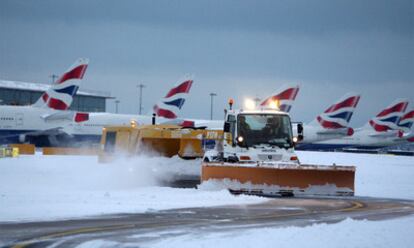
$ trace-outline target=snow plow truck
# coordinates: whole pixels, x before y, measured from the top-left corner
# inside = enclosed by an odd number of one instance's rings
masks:
[[[215,149],[206,151],[203,158],[201,182],[211,181],[224,187],[235,193],[242,193],[262,195],[307,195],[348,196],[354,195],[355,166],[319,165],[301,164],[294,150],[295,144],[302,138],[303,130],[302,126],[298,125],[298,134],[295,138],[292,133],[292,126],[290,118],[287,113],[279,111],[276,103],[271,107],[257,109],[239,110],[232,110],[232,101],[229,101],[230,109],[226,111],[224,129],[224,139],[216,145]]]

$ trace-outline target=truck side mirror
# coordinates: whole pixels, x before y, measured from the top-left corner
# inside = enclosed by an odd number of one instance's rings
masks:
[[[304,136],[303,135],[303,130],[304,132],[303,128],[303,124],[302,123],[298,123],[297,126],[297,137],[298,141],[299,141],[303,140]]]
[[[303,124],[302,123],[298,123],[297,126],[298,135],[303,135]]]
[[[229,122],[225,122],[224,124],[224,128],[223,131],[228,133],[229,131],[230,133],[230,123]]]

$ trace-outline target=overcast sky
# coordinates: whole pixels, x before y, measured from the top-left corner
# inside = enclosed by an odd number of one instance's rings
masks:
[[[168,89],[186,74],[194,74],[193,90],[182,110],[182,117],[209,118],[210,104],[209,92],[216,92],[214,115],[216,119],[222,118],[227,99],[232,96],[239,103],[246,97],[264,97],[286,83],[300,83],[301,89],[291,114],[295,120],[308,122],[344,94],[351,91],[361,93],[363,97],[351,123],[357,128],[395,99],[401,97],[408,98],[414,107],[414,1],[397,0],[391,1],[374,0],[370,1],[310,1],[306,0],[234,1],[215,0],[203,1],[97,1],[74,0],[62,1],[37,1],[1,0],[0,5],[0,79],[49,83],[49,75],[62,73],[78,56],[90,58],[90,65],[81,88],[109,91],[120,100],[120,113],[138,113],[138,83],[145,84],[143,104],[145,114],[151,112],[152,105],[165,95]],[[114,100],[109,100],[107,111],[114,111]]]

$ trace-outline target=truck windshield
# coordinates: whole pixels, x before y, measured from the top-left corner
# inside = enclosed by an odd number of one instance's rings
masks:
[[[242,142],[245,147],[250,147],[258,145],[264,145],[277,146],[283,148],[289,148],[293,146],[291,125],[289,116],[285,115],[275,114],[242,114],[238,116],[237,124],[238,136],[242,136],[243,140]]]

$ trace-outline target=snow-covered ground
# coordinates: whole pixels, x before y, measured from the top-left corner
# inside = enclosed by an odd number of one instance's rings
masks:
[[[141,157],[132,159],[119,159],[114,163],[104,164],[98,163],[97,158],[92,156],[23,156],[14,159],[8,158],[0,160],[0,221],[20,221],[62,219],[116,213],[135,213],[176,208],[212,206],[230,204],[240,204],[259,203],[267,199],[250,196],[233,196],[227,190],[215,191],[205,191],[193,189],[180,189],[159,186],[181,174],[188,175],[200,175],[200,161],[184,161],[178,158]]]
[[[197,175],[200,171],[199,161],[184,161],[177,159],[142,157],[130,160],[122,159],[110,164],[100,164],[95,157],[59,156],[22,156],[16,159],[0,159],[0,221],[20,221],[57,219],[90,216],[102,214],[143,212],[174,208],[210,206],[229,204],[251,204],[266,201],[265,198],[249,196],[234,196],[225,191],[212,191],[161,187],[161,183],[181,174],[190,174]],[[185,234],[169,236],[147,245],[153,247],[227,247],[231,246],[250,247],[377,247],[411,247],[414,239],[411,233],[414,228],[414,216],[384,221],[360,221],[348,219],[336,224],[317,224],[305,227],[271,228],[252,229],[234,232],[208,233],[193,232]],[[414,157],[341,153],[297,152],[302,163],[321,164],[357,165],[356,184],[356,195],[361,196],[385,197],[414,199]],[[105,241],[96,240],[85,243],[79,247],[116,247],[120,245]]]
[[[131,159],[120,159],[113,163],[105,164],[98,163],[96,157],[90,156],[43,156],[38,154],[34,156],[23,156],[14,159],[10,158],[0,160],[0,221],[53,219],[77,217],[115,213],[130,213],[173,208],[210,206],[227,204],[250,203],[256,203],[267,200],[265,198],[249,196],[234,196],[225,191],[213,191],[160,187],[162,183],[183,174],[188,175],[200,175],[200,160],[182,160],[178,158],[146,157],[138,157]],[[386,155],[308,152],[297,152],[302,163],[323,164],[353,165],[357,166],[356,180],[356,195],[361,196],[386,197],[395,198],[414,199],[414,157]]]
[[[403,248],[408,248],[413,246],[414,239],[412,235],[414,217],[406,217],[406,218],[376,222],[363,220],[359,221],[348,219],[336,224],[317,224],[305,227],[267,228],[251,229],[234,232],[206,233],[207,234],[193,233],[169,237],[165,234],[166,237],[155,242],[139,247],[178,247],[182,248],[203,247],[213,247],[217,248],[234,247],[249,247],[254,248],[261,247],[278,248],[303,247],[310,248],[333,247],[339,248],[343,247],[384,248],[394,247]],[[77,248],[98,247],[95,245],[102,241],[97,240],[81,245]],[[113,247],[119,247],[119,244],[113,243],[105,243]],[[105,241],[98,246],[104,248]]]
[[[322,164],[331,165],[335,163],[338,165],[353,165],[357,167],[355,182],[356,191],[356,195],[361,196],[383,197],[390,198],[401,198],[414,200],[414,157],[410,156],[381,155],[375,154],[361,154],[324,152],[310,152],[296,151],[300,159],[301,163],[316,164]]]

